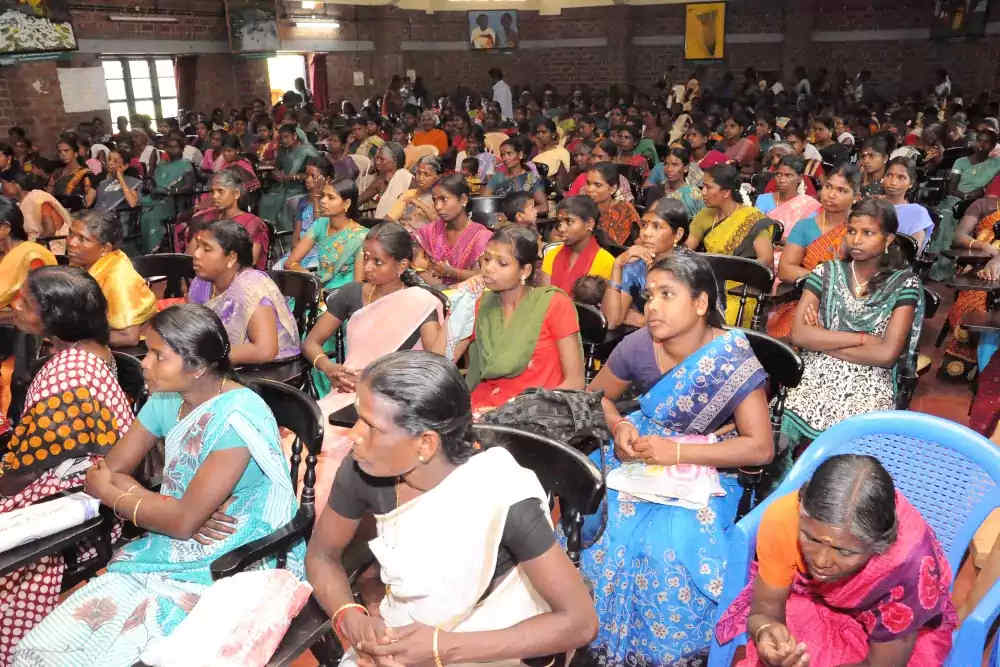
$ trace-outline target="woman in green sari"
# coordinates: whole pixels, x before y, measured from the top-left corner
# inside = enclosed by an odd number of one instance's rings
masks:
[[[298,242],[286,261],[285,268],[289,270],[304,271],[300,263],[315,247],[318,258],[317,276],[325,289],[334,290],[350,282],[363,280],[363,259],[360,251],[368,230],[355,221],[357,194],[357,188],[353,181],[344,179],[336,182],[328,182],[323,185],[319,202],[319,211],[321,216]]]
[[[961,201],[974,201],[984,196],[984,189],[1000,171],[1000,158],[989,157],[999,138],[996,131],[991,125],[981,124],[977,129],[975,151],[972,155],[957,159],[952,168],[949,185],[949,194],[940,204],[938,210],[940,219],[926,252],[937,254],[938,258],[932,266],[928,275],[933,280],[945,280],[954,275],[954,261],[943,255],[942,251],[948,249],[952,246],[958,222],[955,218],[953,208]]]
[[[772,227],[775,222],[744,200],[740,187],[739,170],[731,165],[719,165],[705,171],[702,189],[705,206],[691,221],[686,245],[689,249],[753,259],[767,267],[773,267],[774,249],[772,243]],[[728,295],[726,305],[726,320],[729,325],[749,326],[757,301],[753,299],[748,300],[744,312],[743,321],[737,324],[736,319],[739,307],[739,296]],[[732,281],[727,281],[726,290],[739,285]]]
[[[182,158],[184,145],[179,138],[172,136],[167,140],[166,150],[170,162],[159,162],[153,174],[154,188],[152,192],[143,196],[141,201],[142,211],[140,221],[142,237],[142,249],[144,253],[153,252],[160,244],[165,234],[167,221],[174,221],[186,205],[177,206],[182,198],[175,195],[193,193],[195,176],[192,164]]]
[[[224,554],[273,532],[292,519],[298,506],[279,443],[277,424],[264,400],[231,378],[228,335],[219,318],[203,305],[187,304],[166,309],[154,317],[146,339],[150,352],[143,361],[143,373],[153,393],[123,439],[86,473],[86,492],[148,532],[119,550],[103,575],[93,578],[59,605],[19,643],[12,654],[13,664],[54,667],[123,666],[135,664],[151,642],[171,634],[212,582],[211,563]],[[165,467],[160,491],[146,489],[130,475],[160,438],[165,438]],[[303,577],[304,544],[300,541],[290,549],[286,568],[299,577]],[[260,564],[274,568],[273,558]]]
[[[263,190],[259,206],[259,216],[273,223],[278,231],[287,231],[292,229],[294,218],[293,212],[288,210],[285,204],[291,198],[306,193],[305,182],[305,163],[311,157],[320,155],[310,144],[301,142],[295,125],[287,122],[279,128],[279,148],[276,160],[276,169],[272,174],[273,183]]]

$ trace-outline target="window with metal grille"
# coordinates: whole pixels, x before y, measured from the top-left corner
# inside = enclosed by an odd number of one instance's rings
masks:
[[[115,57],[102,60],[108,96],[110,114],[113,122],[122,115],[128,119],[130,128],[132,118],[138,115],[146,115],[152,119],[177,117],[177,93],[174,75],[174,63],[172,58],[141,58]]]

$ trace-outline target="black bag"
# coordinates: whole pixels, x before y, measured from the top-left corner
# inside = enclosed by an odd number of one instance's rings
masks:
[[[588,392],[577,390],[550,390],[539,388],[530,388],[496,409],[486,413],[482,419],[483,423],[513,427],[545,436],[573,447],[587,455],[612,437],[605,422],[601,401],[604,392]]]

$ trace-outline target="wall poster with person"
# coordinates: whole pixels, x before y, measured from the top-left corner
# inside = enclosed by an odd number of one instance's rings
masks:
[[[473,50],[506,49],[517,48],[519,41],[518,12],[511,10],[469,11],[468,18],[471,46]]]
[[[685,8],[684,58],[688,60],[699,60],[720,59],[724,58],[725,24],[725,2],[689,3]]]

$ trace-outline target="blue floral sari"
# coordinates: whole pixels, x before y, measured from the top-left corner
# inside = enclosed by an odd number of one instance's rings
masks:
[[[645,502],[609,489],[607,493],[607,525],[599,540],[583,552],[580,571],[593,587],[600,628],[590,650],[599,665],[699,665],[707,653],[726,568],[727,546],[724,531],[733,523],[742,491],[735,476],[720,471],[720,482],[727,495],[712,497],[707,506],[695,511],[677,506]],[[767,379],[743,332],[730,330],[712,340],[664,375],[647,393],[640,397],[640,410],[628,415],[641,436],[709,435],[730,420],[735,408]],[[583,534],[586,543],[598,531],[603,518],[600,513],[586,517]],[[604,446],[605,467],[608,471],[621,465],[610,444]],[[601,466],[601,451],[596,451],[590,458]]]
[[[286,464],[280,448],[277,426],[265,402],[250,389],[231,390],[199,406],[178,423],[176,419],[181,399],[178,394],[154,394],[136,418],[154,435],[166,435],[164,474],[161,494],[180,499],[203,462],[212,452],[234,447],[248,447],[252,459],[231,493],[234,499],[226,512],[237,520],[235,534],[205,546],[193,539],[182,540],[151,532],[127,545],[116,554],[104,575],[95,578],[64,601],[17,645],[12,656],[14,665],[66,667],[112,667],[133,665],[150,642],[169,635],[194,607],[203,589],[212,583],[210,564],[219,556],[278,529],[293,517],[298,508]],[[304,575],[304,544],[298,543],[289,555],[287,568],[300,577]],[[273,567],[273,561],[258,564]]]

